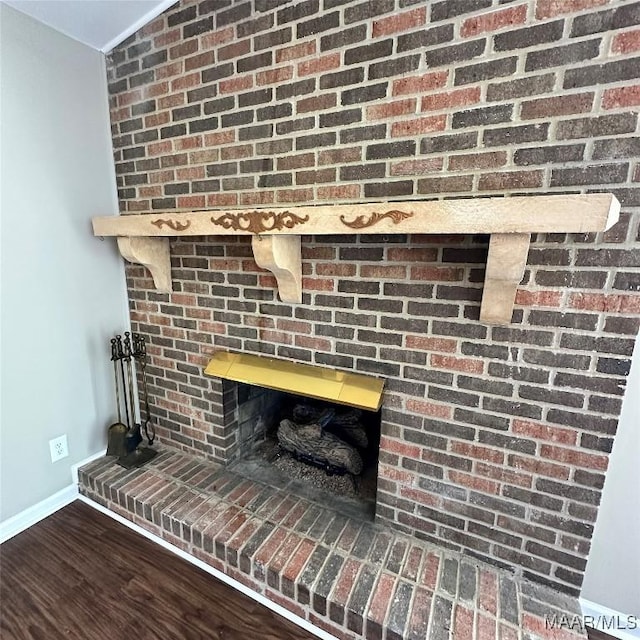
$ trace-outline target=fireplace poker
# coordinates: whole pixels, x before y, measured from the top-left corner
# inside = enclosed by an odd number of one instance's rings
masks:
[[[131,430],[127,433],[126,448],[128,453],[132,453],[143,439],[140,433],[140,425],[136,422],[135,399],[134,395],[132,369],[133,368],[132,357],[132,347],[129,332],[125,332],[124,345],[124,361],[126,362],[128,385],[128,392],[131,410],[131,415],[132,425]]]
[[[125,446],[125,439],[128,427],[122,423],[121,416],[121,404],[119,387],[117,366],[118,354],[116,339],[112,337],[111,342],[111,357],[114,367],[114,376],[116,400],[117,412],[118,421],[110,425],[108,429],[108,443],[106,455],[122,456],[126,453]]]
[[[151,422],[150,408],[148,396],[146,376],[146,344],[144,336],[134,335],[134,356],[140,363],[142,375],[142,382],[145,410],[144,432],[149,445],[153,444],[156,435],[155,428]]]
[[[131,424],[129,418],[128,403],[126,389],[127,389],[124,368],[124,352],[121,334],[116,335],[116,357],[120,362],[121,376],[124,399],[125,413],[126,419],[127,431],[131,429]]]

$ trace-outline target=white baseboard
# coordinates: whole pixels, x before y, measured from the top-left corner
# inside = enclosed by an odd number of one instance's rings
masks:
[[[20,533],[78,498],[78,472],[79,468],[105,455],[106,450],[102,450],[71,466],[72,484],[33,506],[0,523],[0,544]]]
[[[0,523],[0,544],[18,534],[72,502],[78,497],[78,486],[74,483],[59,491],[51,496],[31,507]]]
[[[579,600],[582,611],[583,618],[587,617],[588,626],[603,632],[620,640],[636,640],[640,639],[640,616],[623,614],[602,605],[580,598]]]
[[[232,587],[273,611],[277,614],[290,621],[309,632],[324,640],[338,640],[333,635],[313,625],[308,621],[292,613],[283,607],[271,601],[261,594],[255,592],[243,584],[208,565],[202,561],[123,517],[107,509],[101,505],[80,494],[78,499],[98,510],[166,549],[170,551],[216,578]]]

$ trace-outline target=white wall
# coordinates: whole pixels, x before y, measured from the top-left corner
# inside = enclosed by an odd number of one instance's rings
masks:
[[[106,427],[114,415],[113,376],[108,359],[109,336],[123,329],[128,319],[123,266],[113,242],[93,238],[89,219],[94,215],[117,213],[117,208],[103,55],[0,3],[0,81],[1,295],[1,335],[0,522],[44,499],[71,483],[70,466],[106,447]],[[64,433],[68,435],[70,456],[53,464],[50,459],[48,440]]]
[[[582,593],[583,598],[623,614],[640,616],[640,340],[637,340],[623,405],[622,413],[609,465],[584,582]]]

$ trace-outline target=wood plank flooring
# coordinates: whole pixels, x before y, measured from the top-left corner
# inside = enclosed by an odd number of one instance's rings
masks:
[[[206,639],[213,640],[312,640],[316,637],[171,553],[80,501],[76,501],[0,546],[0,637],[4,640],[75,638],[86,640]]]

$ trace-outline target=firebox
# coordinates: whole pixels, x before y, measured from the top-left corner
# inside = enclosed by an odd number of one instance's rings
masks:
[[[224,420],[236,434],[227,461],[236,471],[248,477],[261,480],[322,503],[340,507],[351,515],[373,519],[375,512],[378,458],[380,439],[380,409],[383,381],[377,378],[268,358],[221,352],[216,355],[206,370],[207,375],[222,378],[225,401]]]

